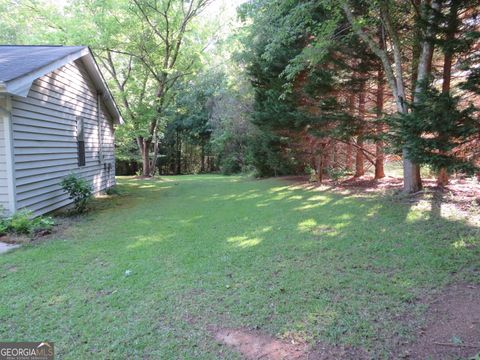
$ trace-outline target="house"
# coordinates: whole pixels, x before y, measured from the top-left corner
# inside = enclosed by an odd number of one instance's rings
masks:
[[[78,46],[9,46],[0,46],[0,205],[7,214],[26,208],[40,215],[67,205],[71,202],[59,184],[66,175],[73,173],[88,180],[96,193],[107,189],[115,184],[114,125],[122,123],[121,115],[96,63],[88,47]]]

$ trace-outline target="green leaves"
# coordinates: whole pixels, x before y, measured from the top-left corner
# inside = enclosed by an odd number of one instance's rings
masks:
[[[474,116],[475,110],[473,106],[465,107],[461,104],[461,98],[447,93],[441,93],[431,86],[424,85],[422,90],[417,96],[417,102],[411,105],[411,113],[390,118],[390,124],[394,143],[402,144],[408,151],[410,159],[420,164],[430,165],[435,170],[443,169],[471,174],[477,170],[472,159],[466,158],[464,154],[468,147],[477,140],[480,123],[479,118]]]
[[[62,180],[60,184],[64,191],[68,193],[70,199],[74,201],[75,208],[78,213],[83,213],[87,209],[87,205],[93,194],[93,189],[87,180],[81,178],[74,174],[70,174]]]

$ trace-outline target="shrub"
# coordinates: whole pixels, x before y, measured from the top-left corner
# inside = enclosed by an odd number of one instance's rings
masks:
[[[220,166],[220,169],[223,175],[230,175],[238,173],[240,173],[242,169],[241,163],[238,158],[234,155],[230,155],[224,159],[223,160]]]
[[[331,180],[336,183],[342,178],[346,176],[348,173],[346,169],[340,168],[329,168],[328,167],[327,172]]]
[[[309,177],[309,182],[317,182],[318,180],[318,178],[315,169],[314,170],[311,166],[307,165],[304,170],[305,172]]]
[[[63,179],[61,183],[62,188],[69,194],[69,198],[73,200],[75,208],[78,213],[83,213],[86,209],[88,203],[92,196],[92,192],[93,190],[90,184],[84,179],[80,178],[73,174],[71,174]]]
[[[0,236],[5,235],[8,231],[8,227],[6,221],[6,219],[0,219]]]
[[[24,209],[17,212],[13,215],[11,217],[5,218],[0,221],[0,233],[4,234],[7,233],[11,233],[31,235],[39,232],[44,231],[50,232],[55,224],[53,219],[50,217],[33,217],[33,212],[29,210]]]
[[[27,234],[31,233],[32,227],[32,221],[33,213],[28,210],[21,210],[17,212],[9,219],[8,224],[9,231],[14,232],[20,234]]]
[[[52,217],[38,217],[33,220],[32,225],[32,231],[33,233],[46,232],[50,233],[52,229],[55,224],[55,222]]]

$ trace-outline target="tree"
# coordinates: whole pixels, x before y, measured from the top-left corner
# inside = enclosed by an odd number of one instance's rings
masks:
[[[141,20],[144,25],[143,31],[137,39],[133,49],[129,51],[129,55],[133,56],[140,60],[149,71],[156,83],[155,100],[156,116],[150,119],[146,133],[137,137],[138,144],[142,154],[144,176],[151,176],[156,162],[156,150],[152,159],[149,159],[152,143],[157,149],[158,145],[157,134],[159,121],[168,102],[171,90],[177,81],[191,71],[198,57],[190,52],[191,57],[186,57],[184,46],[188,30],[196,16],[209,4],[210,0],[194,0],[187,2],[174,0],[154,1],[140,1],[134,0],[134,5],[130,10]],[[191,47],[195,45],[190,42]]]
[[[393,55],[391,59],[384,44],[386,40],[386,37],[377,38],[361,26],[362,22],[371,23],[374,19],[364,17],[360,20],[352,11],[352,7],[348,2],[344,1],[341,6],[345,13],[348,20],[357,34],[370,48],[378,57],[381,61],[389,86],[394,98],[398,113],[403,114],[408,114],[406,87],[403,66],[402,47],[402,43],[399,36],[399,31],[393,19],[392,14],[396,12],[392,10],[393,4],[389,1],[383,1],[372,3],[370,9],[374,14],[380,14],[381,24],[375,25],[376,30],[380,26],[384,27],[385,32],[388,36]],[[411,161],[407,148],[403,148],[404,176],[404,190],[407,194],[419,191],[422,187],[420,176],[419,166]],[[425,37],[422,45],[421,60],[418,64],[418,80],[420,81],[427,76],[427,68],[428,56],[431,50],[431,40]]]
[[[196,21],[200,13],[210,4],[212,0],[194,0],[186,2],[182,0],[148,0],[131,2],[126,0],[74,0],[62,9],[42,2],[22,0],[13,8],[18,15],[18,20],[42,30],[29,35],[27,31],[17,35],[16,43],[50,43],[70,45],[87,44],[91,47],[96,58],[107,74],[107,78],[116,97],[120,102],[122,113],[135,137],[142,157],[144,177],[152,175],[156,158],[156,151],[164,122],[164,110],[175,95],[172,90],[178,80],[196,71],[200,65],[201,50],[207,45],[210,34],[207,26],[200,26]],[[195,35],[189,32],[195,27]]]

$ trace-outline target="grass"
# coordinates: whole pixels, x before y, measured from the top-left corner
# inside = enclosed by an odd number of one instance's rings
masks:
[[[360,346],[381,357],[391,352],[396,343],[412,336],[413,319],[424,310],[419,300],[452,281],[477,281],[480,268],[479,230],[458,219],[441,217],[437,207],[424,209],[414,208],[390,196],[370,195],[342,195],[337,192],[308,190],[294,187],[282,180],[252,180],[243,177],[201,176],[166,177],[161,181],[119,179],[121,195],[100,203],[100,207],[56,239],[24,247],[0,257],[0,339],[12,341],[54,340],[59,359],[125,358],[176,358],[191,359],[238,358],[237,354],[216,344],[208,330],[214,327],[240,327],[253,328],[280,337],[311,342],[322,341]]]

